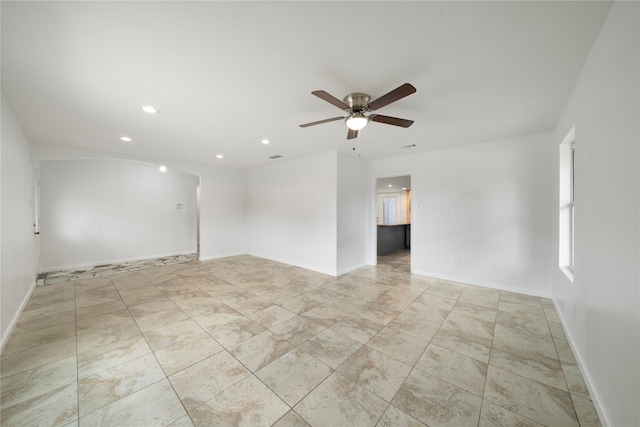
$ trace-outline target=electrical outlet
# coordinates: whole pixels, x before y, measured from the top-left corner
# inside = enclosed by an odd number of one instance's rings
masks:
[[[176,209],[182,209],[183,207],[184,206],[180,203],[177,203],[176,205]]]

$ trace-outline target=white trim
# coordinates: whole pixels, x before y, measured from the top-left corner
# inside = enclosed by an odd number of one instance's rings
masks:
[[[17,310],[9,325],[5,331],[5,334],[1,337],[0,348],[0,355],[2,352],[6,344],[14,329],[18,322],[19,318],[21,315],[36,287],[36,282],[34,281],[31,286]]]
[[[548,293],[540,292],[533,292],[533,294],[529,288],[524,288],[489,282],[480,281],[468,278],[446,275],[425,271],[416,270],[412,274],[424,276],[456,282],[466,284],[511,292],[537,297],[551,299],[551,290],[550,287]]]
[[[376,174],[372,175],[370,183],[372,186],[369,192],[371,199],[369,207],[370,211],[370,216],[369,214],[371,229],[370,227],[369,235],[371,244],[369,250],[368,257],[369,259],[367,265],[377,266],[377,223],[376,219],[377,213],[377,180],[383,178],[388,178],[405,176],[409,176],[411,181],[411,205],[414,206],[413,193],[413,171],[401,171],[399,172],[395,172]],[[414,217],[412,213],[411,218],[411,224],[413,224]],[[413,259],[411,259],[411,267],[413,270]]]
[[[338,271],[337,272],[337,276],[341,276],[348,273],[355,271],[363,267],[368,266],[369,266],[369,264],[365,262],[344,268]]]
[[[249,255],[245,252],[234,252],[230,253],[227,253],[215,255],[208,256],[204,256],[200,255],[199,260],[201,262],[214,260],[219,259],[227,258],[236,256]]]
[[[298,267],[328,275],[335,277],[339,274],[334,270],[325,269],[312,266],[306,264],[298,263],[293,261],[269,256],[254,252],[250,252],[246,255],[248,255],[269,260],[289,265]]]
[[[133,261],[137,261],[174,256],[195,254],[195,250],[191,250],[171,253],[150,255],[138,257],[127,258],[108,260],[72,265],[65,265],[45,268],[40,270],[40,273],[56,271],[60,271],[78,269],[89,268],[101,265],[108,264],[124,263]]]
[[[557,304],[556,300],[552,300],[555,309],[566,337],[575,359],[586,385],[600,421],[603,426],[613,426],[603,404],[600,396],[583,361],[583,359],[574,340],[567,327],[561,309]]]

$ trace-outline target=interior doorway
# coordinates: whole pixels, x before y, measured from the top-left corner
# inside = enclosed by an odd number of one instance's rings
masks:
[[[389,269],[395,271],[411,272],[411,176],[407,174],[375,178],[375,232],[372,240],[374,244],[373,253],[376,259],[376,265],[385,266]]]

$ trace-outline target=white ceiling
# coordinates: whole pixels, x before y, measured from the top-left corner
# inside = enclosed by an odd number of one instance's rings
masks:
[[[554,124],[608,12],[609,2],[182,2],[1,2],[2,90],[31,140],[46,143],[60,143],[131,154],[248,168],[270,163],[268,157],[279,153],[284,161],[337,149],[369,160],[409,153],[400,146],[416,144],[413,152],[549,131]],[[370,122],[355,143],[346,141],[346,126],[339,121],[302,129],[299,124],[342,115],[340,110],[309,93],[322,88],[341,100],[348,92],[365,92],[376,98],[408,81],[418,92],[378,111],[382,114],[416,120],[408,129]],[[155,105],[161,113],[153,116],[140,112],[143,104]],[[121,143],[122,135],[131,136],[133,143]],[[267,137],[272,144],[259,143]]]

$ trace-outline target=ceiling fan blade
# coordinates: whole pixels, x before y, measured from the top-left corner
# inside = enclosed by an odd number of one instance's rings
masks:
[[[350,108],[347,104],[343,102],[326,92],[322,90],[312,91],[311,93],[316,96],[326,101],[343,110],[347,110]]]
[[[405,97],[416,92],[416,88],[412,85],[408,83],[406,83],[380,97],[373,101],[368,104],[368,108],[371,110],[376,110],[389,104]]]
[[[305,128],[306,127],[312,126],[325,123],[344,119],[344,117],[340,116],[339,117],[335,117],[318,121],[308,123],[299,125],[299,127]]]
[[[398,118],[382,115],[373,114],[369,116],[369,120],[376,122],[392,125],[407,128],[411,126],[415,122],[407,119]]]
[[[347,138],[348,140],[351,139],[357,138],[358,134],[358,130],[354,130],[349,128],[348,131]]]

